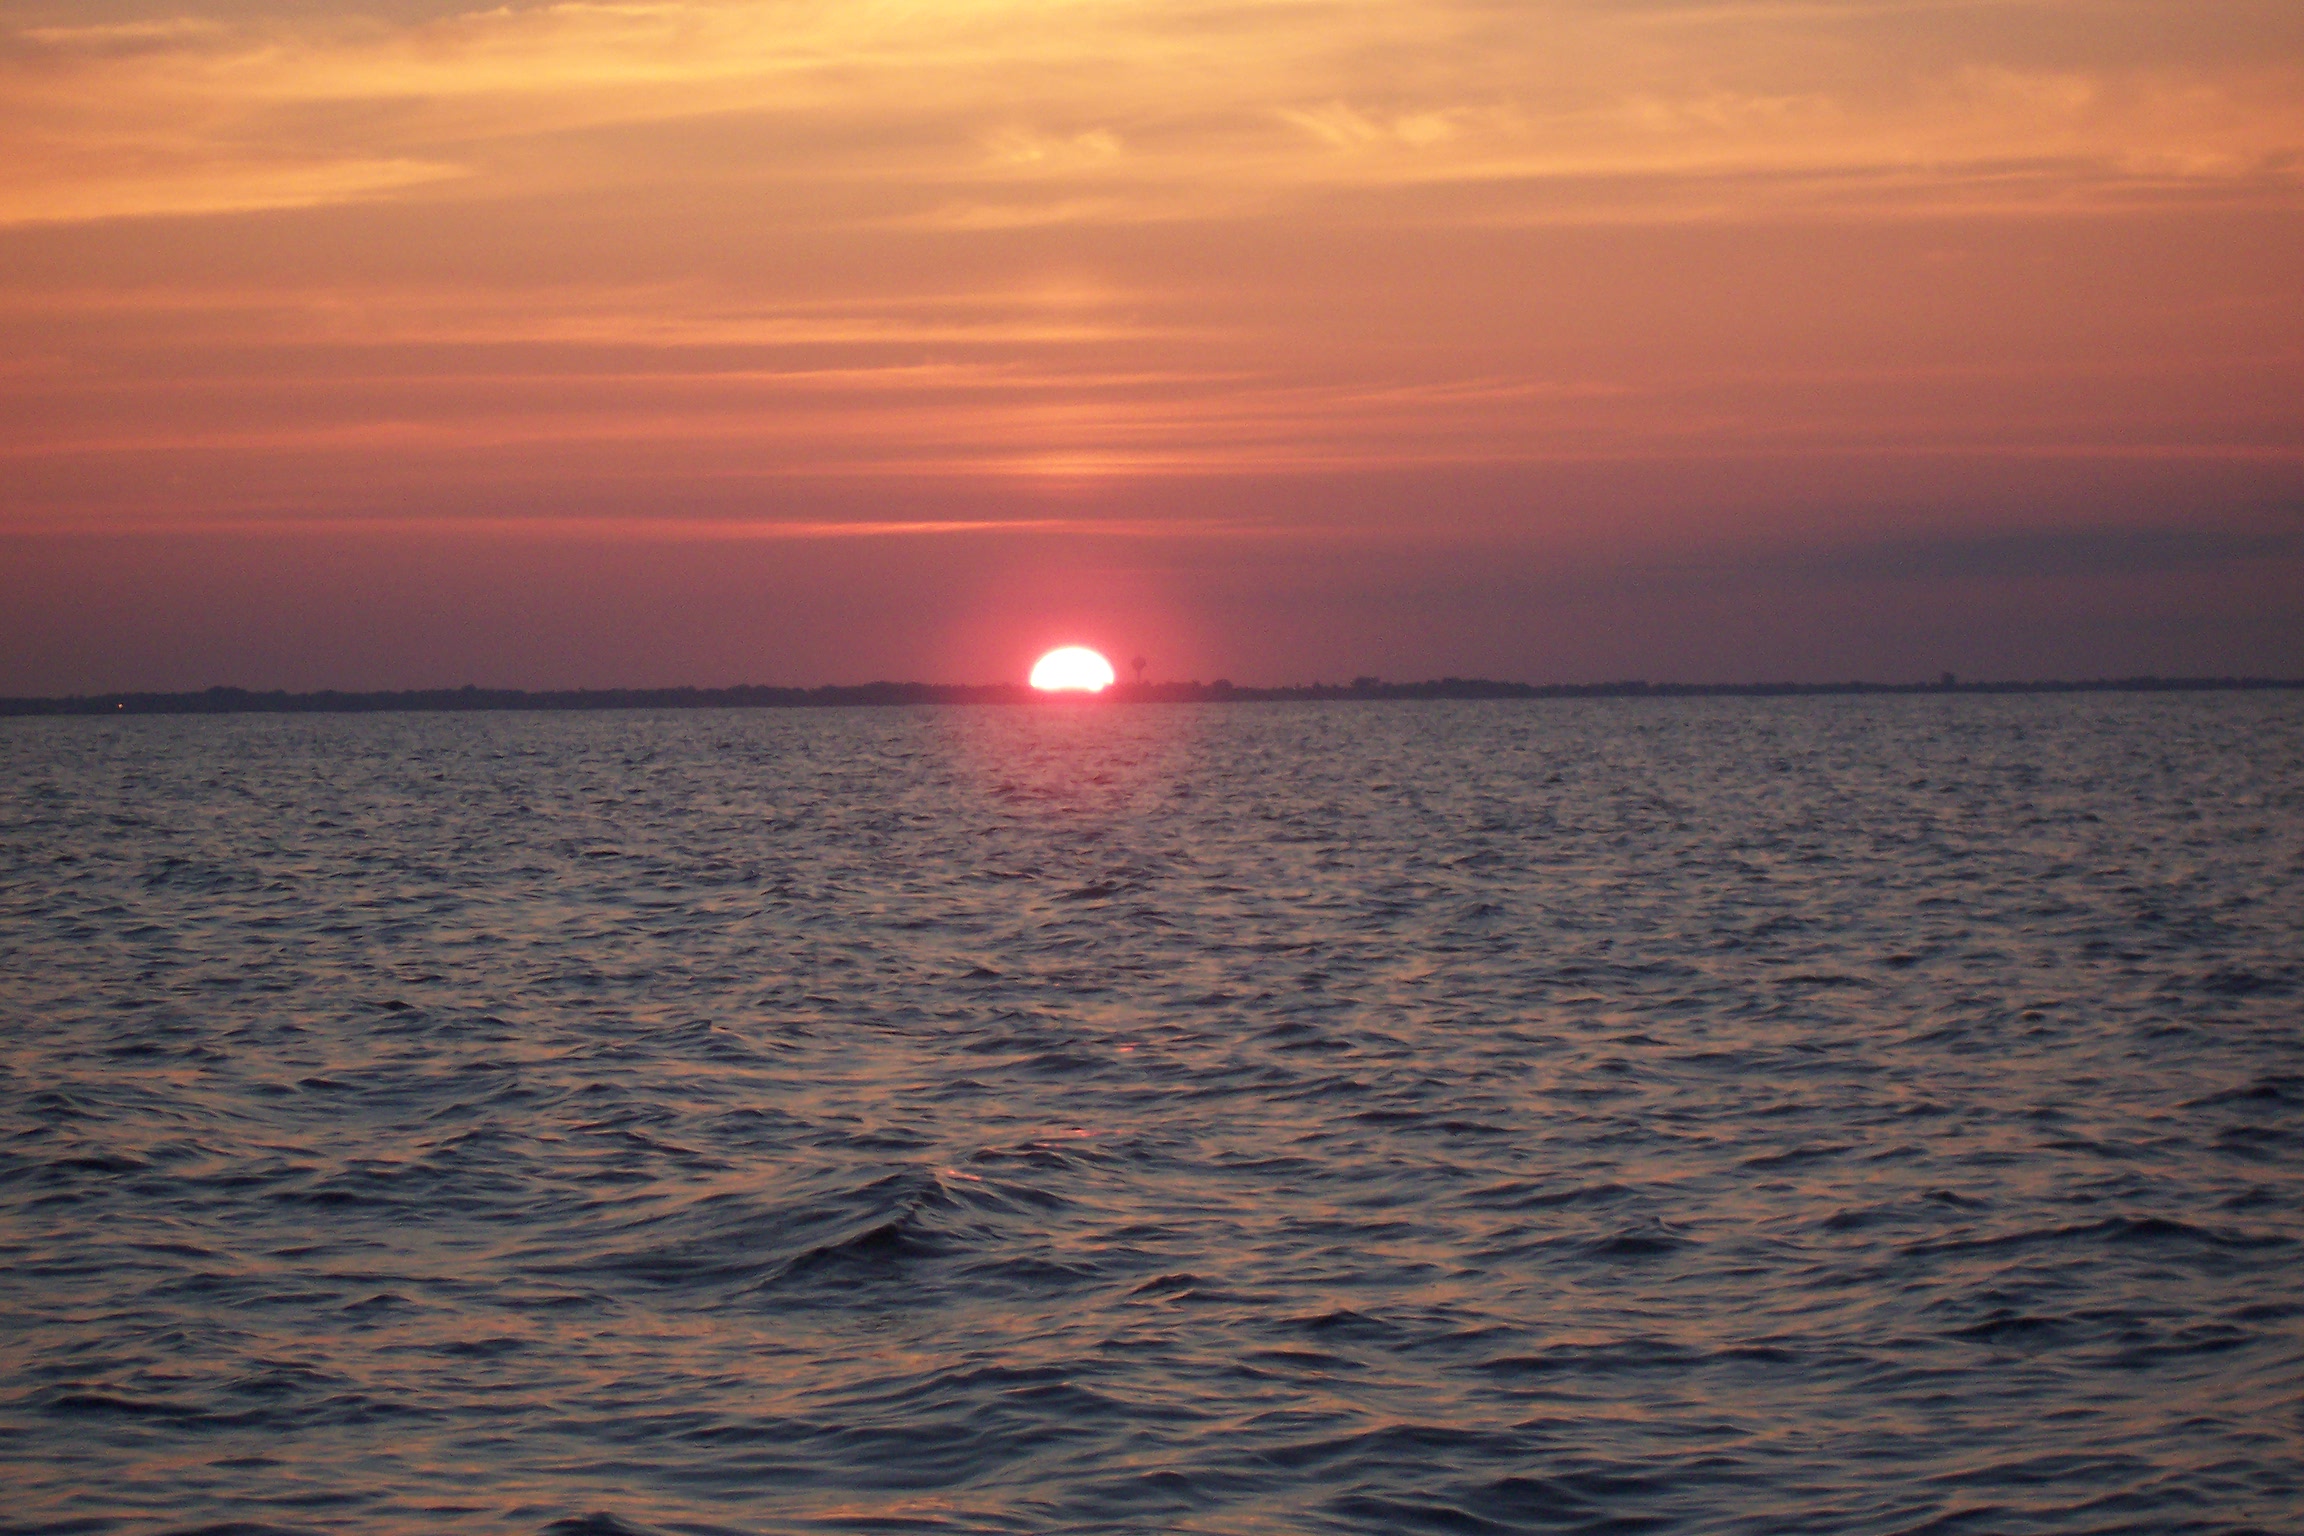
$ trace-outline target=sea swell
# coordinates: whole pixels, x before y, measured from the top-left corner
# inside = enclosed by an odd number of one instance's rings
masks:
[[[6,1531],[1702,1531],[2278,1531],[2298,1528],[2304,1178],[2295,935],[2304,929],[2304,712],[2287,696],[1342,703],[1098,711],[973,710],[8,721],[0,786],[0,1288]]]

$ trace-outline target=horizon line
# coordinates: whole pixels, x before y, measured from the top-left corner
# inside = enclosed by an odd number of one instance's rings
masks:
[[[1224,679],[1148,683],[1118,682],[1095,692],[1038,690],[1022,683],[950,684],[880,680],[858,684],[629,687],[532,689],[461,686],[390,690],[254,690],[222,683],[198,690],[116,690],[92,694],[0,697],[0,717],[147,714],[452,712],[716,708],[777,708],[966,705],[1078,705],[1451,700],[1460,701],[1627,698],[1983,695],[2304,690],[2304,677],[2134,675],[2083,679],[1963,679],[1945,671],[1932,681],[1878,681],[1697,683],[1631,679],[1586,683],[1535,683],[1449,676],[1416,682],[1391,682],[1366,674],[1342,683],[1243,685]]]

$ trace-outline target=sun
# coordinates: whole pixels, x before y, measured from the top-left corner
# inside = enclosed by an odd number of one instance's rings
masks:
[[[1116,675],[1110,663],[1094,650],[1079,646],[1065,646],[1051,651],[1040,658],[1030,673],[1030,686],[1045,691],[1073,691],[1094,693],[1112,685]]]

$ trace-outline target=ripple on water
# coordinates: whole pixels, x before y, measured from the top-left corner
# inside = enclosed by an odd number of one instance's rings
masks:
[[[2304,707],[2281,695],[9,721],[0,725],[0,1303],[8,1531],[1352,1531],[2233,1531],[2298,1529],[2300,1158]]]

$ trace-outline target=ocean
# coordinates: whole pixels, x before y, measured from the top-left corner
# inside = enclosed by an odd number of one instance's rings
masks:
[[[168,1532],[2304,1532],[2304,696],[2106,695],[16,719],[0,730],[0,1532]]]

